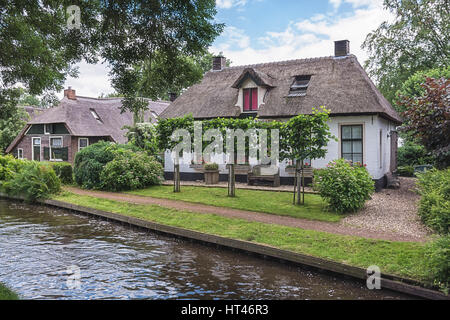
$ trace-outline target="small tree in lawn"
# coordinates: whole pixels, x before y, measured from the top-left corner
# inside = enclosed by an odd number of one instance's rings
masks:
[[[308,115],[302,114],[292,118],[282,126],[281,130],[280,149],[280,161],[289,160],[296,161],[296,169],[295,178],[296,182],[294,188],[294,204],[297,192],[297,204],[304,204],[304,159],[312,159],[323,158],[327,152],[326,147],[330,139],[336,139],[330,132],[330,129],[327,123],[329,116],[329,111],[324,106],[319,109],[313,108],[312,114]],[[302,181],[303,193],[301,198],[300,181]],[[301,170],[301,177],[299,174]]]
[[[425,82],[422,86],[427,92],[421,97],[417,98],[402,97],[399,103],[407,110],[402,115],[407,119],[407,123],[402,129],[409,132],[422,143],[425,148],[435,156],[437,167],[442,168],[450,167],[450,79],[442,78],[441,79],[427,78]]]

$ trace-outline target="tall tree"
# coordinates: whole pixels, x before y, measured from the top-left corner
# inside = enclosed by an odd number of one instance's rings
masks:
[[[409,132],[419,140],[426,150],[432,153],[435,157],[437,166],[441,168],[447,168],[450,164],[450,79],[443,78],[439,79],[427,78],[425,83],[422,85],[426,92],[423,96],[417,98],[403,97],[401,104],[405,107],[404,117],[408,120],[402,129]]]
[[[136,67],[145,63],[146,69],[150,69],[154,61],[163,62],[168,76],[172,80],[176,78],[176,73],[179,69],[180,56],[196,56],[204,52],[205,50],[221,32],[224,26],[213,22],[216,13],[215,0],[174,0],[168,1],[156,0],[141,2],[130,0],[116,2],[105,2],[102,41],[103,45],[102,56],[110,65],[113,86],[118,93],[124,95],[122,111],[131,111],[136,115],[147,107],[139,98],[138,99],[142,69]],[[152,91],[153,96],[157,95]]]
[[[13,94],[13,89],[19,82],[28,90],[31,95],[40,94],[46,90],[60,90],[68,74],[76,76],[77,70],[73,68],[73,64],[84,59],[89,62],[97,61],[95,49],[96,45],[95,36],[98,25],[97,17],[99,1],[22,1],[0,0],[0,104],[3,108],[4,102],[17,98],[17,94]],[[68,14],[65,9],[76,2],[83,14],[83,22],[79,29],[70,29],[67,25]]]
[[[362,47],[369,51],[369,59],[365,62],[365,66],[371,75],[376,81],[380,90],[387,99],[393,104],[395,99],[395,95],[404,81],[417,71],[422,71],[438,67],[444,67],[449,65],[450,59],[450,2],[446,0],[384,0],[384,7],[395,14],[395,20],[391,22],[385,21],[375,30],[367,35]]]
[[[194,55],[204,51],[221,31],[223,26],[213,21],[216,12],[214,0],[150,0],[146,1],[130,0],[113,1],[101,0],[66,0],[24,1],[0,0],[0,105],[2,109],[0,115],[8,115],[8,110],[13,112],[18,96],[14,87],[21,83],[31,95],[40,94],[45,91],[60,90],[67,76],[75,76],[77,72],[73,65],[82,60],[92,63],[101,58],[110,64],[113,84],[121,89],[118,93],[123,94],[128,102],[124,104],[123,109],[138,109],[142,102],[135,98],[135,84],[122,84],[136,77],[132,67],[146,60],[151,61],[155,51],[169,56]],[[72,5],[78,6],[81,20],[79,26],[73,28],[70,12],[66,11]],[[171,60],[169,67],[174,67],[175,60]]]

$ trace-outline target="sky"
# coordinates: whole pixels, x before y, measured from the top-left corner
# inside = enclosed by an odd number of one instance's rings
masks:
[[[225,24],[224,30],[211,46],[210,51],[217,54],[221,52],[232,61],[232,66],[304,58],[330,56],[334,54],[334,41],[346,39],[350,41],[350,52],[356,56],[361,64],[367,59],[367,53],[360,48],[367,34],[374,30],[384,21],[392,19],[391,13],[383,9],[382,0],[216,0],[217,14],[215,18],[216,22]],[[90,65],[82,62],[78,64],[80,73],[78,78],[68,78],[65,84],[65,88],[71,86],[79,96],[97,97],[114,91],[110,84],[107,64]],[[62,91],[57,94],[60,99],[63,95]]]

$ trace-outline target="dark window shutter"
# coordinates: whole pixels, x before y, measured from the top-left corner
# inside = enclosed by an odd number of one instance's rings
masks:
[[[63,147],[62,149],[61,147],[62,156],[62,160],[64,161],[68,161],[68,147]]]
[[[49,147],[44,147],[44,160],[48,161],[49,159],[50,161],[49,152]]]
[[[18,150],[16,147],[13,152],[13,156],[16,158],[18,158]]]

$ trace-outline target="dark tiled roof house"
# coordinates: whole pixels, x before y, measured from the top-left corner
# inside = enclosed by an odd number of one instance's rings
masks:
[[[73,162],[77,152],[84,147],[102,140],[120,143],[127,143],[124,126],[133,124],[133,115],[129,112],[120,113],[121,98],[104,98],[100,99],[76,96],[75,90],[69,88],[64,91],[64,96],[59,105],[41,112],[31,118],[21,132],[6,150],[7,153],[11,153],[20,158],[31,159],[39,161],[66,161]],[[148,100],[149,109],[145,112],[144,121],[155,123],[160,115],[169,104],[169,102]]]
[[[261,119],[288,119],[299,114],[310,114],[313,107],[325,106],[331,111],[330,126],[332,133],[339,138],[339,142],[330,141],[327,156],[323,159],[312,160],[312,165],[317,168],[323,167],[331,160],[343,157],[347,159],[366,163],[369,171],[375,180],[383,179],[385,174],[395,169],[396,163],[397,138],[395,128],[401,123],[401,119],[370,79],[354,55],[349,53],[349,41],[335,41],[335,55],[327,57],[304,59],[231,67],[226,67],[225,57],[216,57],[211,71],[206,73],[201,83],[192,86],[173,102],[160,116],[166,118],[179,117],[190,113],[197,120],[221,117],[257,117]],[[292,182],[293,174],[286,171],[286,163],[280,163],[281,181],[287,183]],[[182,176],[188,179],[200,179],[194,169],[186,166],[181,168]],[[169,176],[174,167],[170,157],[166,156],[166,171]],[[221,172],[224,176],[227,170],[222,166]]]

